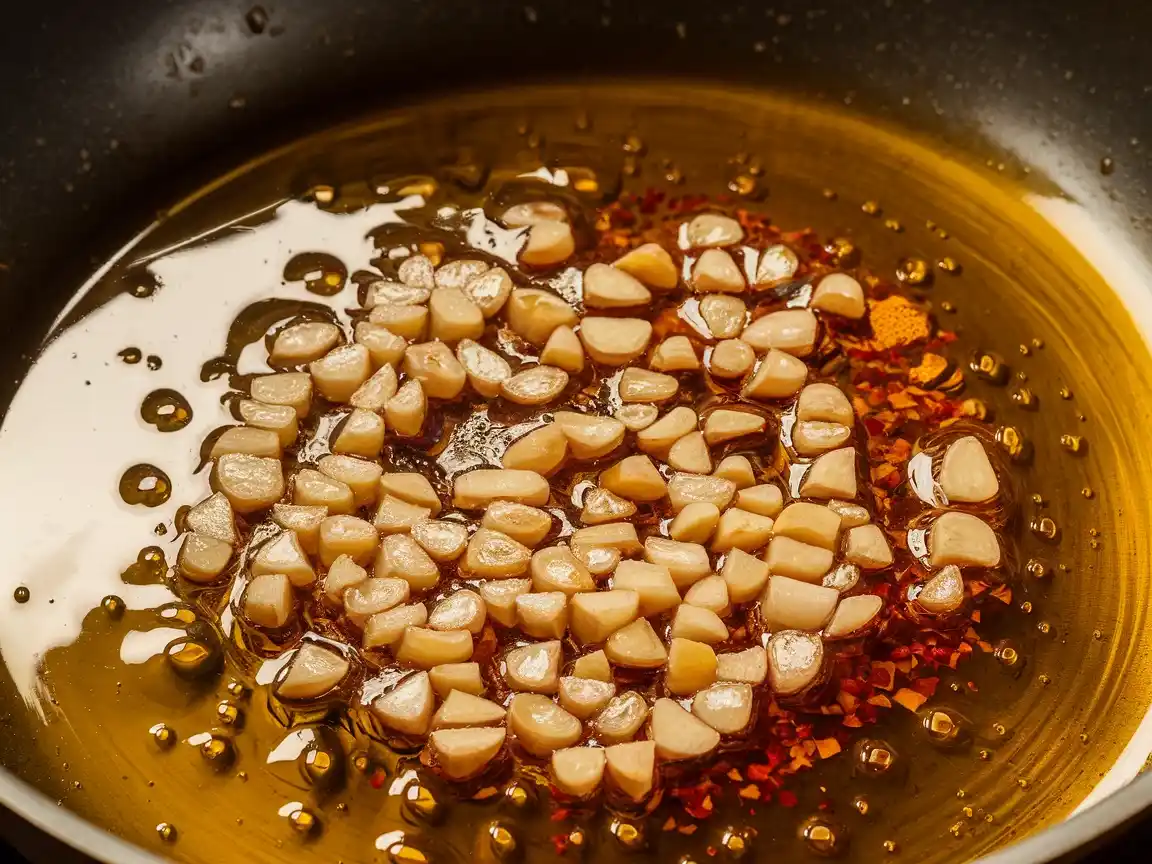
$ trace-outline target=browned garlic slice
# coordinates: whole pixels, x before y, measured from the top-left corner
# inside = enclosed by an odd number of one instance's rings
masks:
[[[293,502],[299,506],[325,508],[329,514],[351,514],[355,509],[355,499],[351,488],[345,483],[311,468],[303,468],[293,477]]]
[[[284,366],[292,366],[306,363],[321,357],[334,347],[340,340],[342,334],[340,328],[330,322],[304,322],[284,328],[274,338],[270,358],[272,363]]]
[[[649,720],[650,735],[655,745],[656,753],[662,760],[671,761],[694,759],[711,753],[719,744],[719,734],[700,719],[686,711],[673,699],[661,698],[654,703]]]
[[[675,377],[658,372],[649,371],[639,367],[627,367],[621,376],[618,387],[621,400],[626,403],[655,403],[665,401],[675,396],[679,389],[679,382]]]
[[[574,236],[571,227],[566,223],[550,221],[536,223],[527,229],[527,241],[520,253],[520,260],[525,264],[533,266],[548,266],[562,262],[571,256],[575,250]]]
[[[842,528],[847,529],[869,524],[871,518],[866,508],[860,505],[836,500],[832,500],[826,505],[841,517]]]
[[[627,691],[614,697],[595,719],[593,725],[598,738],[609,743],[629,741],[634,737],[643,725],[648,716],[648,705],[640,695],[633,691]]]
[[[502,383],[512,377],[511,366],[505,358],[484,346],[470,339],[462,339],[456,347],[456,358],[464,369],[469,383],[476,392],[485,397],[492,398],[499,395]]]
[[[693,248],[703,248],[735,245],[744,238],[744,232],[738,220],[721,214],[705,213],[695,217],[688,223],[685,235],[689,246]]]
[[[712,460],[708,445],[702,432],[691,432],[674,443],[668,452],[666,460],[669,466],[679,471],[703,474],[709,473],[712,469]]]
[[[398,606],[373,615],[364,623],[362,644],[365,649],[380,647],[394,649],[409,627],[423,627],[427,620],[427,607],[422,603]]]
[[[488,505],[481,521],[481,527],[495,530],[508,536],[530,548],[538,546],[552,529],[553,522],[551,514],[537,508],[509,501],[496,500]]]
[[[736,507],[731,507],[722,514],[711,543],[711,552],[722,553],[738,548],[750,552],[767,544],[773,532],[773,520],[768,517],[742,510]]]
[[[410,346],[406,351],[403,363],[403,371],[408,378],[419,382],[428,397],[447,400],[456,398],[462,391],[466,382],[466,371],[448,346],[442,342],[426,342]]]
[[[771,284],[792,278],[799,266],[798,258],[793,251],[781,244],[777,244],[764,249],[760,256],[756,274],[756,283],[761,285]]]
[[[546,201],[532,201],[514,205],[506,210],[500,218],[508,228],[527,227],[544,222],[568,222],[568,214],[561,205]]]
[[[382,470],[381,466],[373,462],[346,455],[329,455],[321,458],[317,465],[320,473],[346,484],[352,492],[354,505],[358,507],[369,505],[376,501]]]
[[[647,453],[659,456],[664,455],[675,442],[690,433],[697,430],[698,420],[696,413],[692,409],[681,406],[673,409],[649,426],[636,434],[636,442],[639,449]]]
[[[463,294],[481,311],[484,318],[491,318],[502,309],[513,291],[513,284],[507,272],[503,268],[497,267],[475,276],[462,286]]]
[[[610,523],[597,526],[591,526],[579,529],[572,535],[571,542],[573,553],[578,555],[576,551],[577,547],[602,547],[616,549],[624,555],[634,555],[642,550],[634,525],[630,523]]]
[[[464,553],[468,540],[467,528],[460,523],[438,520],[424,520],[413,525],[410,530],[411,538],[436,562],[445,562],[454,561]]]
[[[747,411],[724,409],[718,409],[709,413],[705,421],[704,432],[705,438],[710,446],[751,435],[762,433],[768,424],[763,416]]]
[[[550,494],[549,484],[543,476],[531,471],[502,469],[477,469],[458,476],[454,479],[453,494],[453,505],[462,509],[482,509],[495,501],[507,501],[537,507],[547,504]]]
[[[675,335],[665,339],[657,346],[652,355],[650,366],[653,370],[663,372],[694,371],[700,368],[700,363],[691,341],[684,335]]]
[[[513,578],[486,582],[479,587],[479,592],[486,604],[489,617],[506,627],[513,627],[516,623],[516,598],[531,591],[531,581],[526,578]]]
[[[383,578],[374,576],[356,584],[346,590],[343,599],[345,612],[350,622],[362,629],[369,617],[406,603],[410,595],[410,586],[405,580],[397,578]]]
[[[522,747],[533,756],[548,757],[556,750],[572,746],[580,739],[583,731],[582,725],[578,719],[545,696],[531,693],[517,693],[510,701],[507,713],[509,730],[514,734]]]
[[[819,421],[851,426],[854,421],[854,413],[848,397],[838,388],[833,385],[825,383],[815,383],[807,386],[802,390],[797,405],[797,419],[804,421]]]
[[[711,685],[716,681],[717,659],[711,645],[675,636],[670,642],[665,680],[665,688],[671,693],[678,696],[689,696]]]
[[[886,568],[893,563],[893,554],[883,531],[878,525],[870,524],[853,528],[847,532],[844,553],[846,559],[866,570],[874,570]]]
[[[531,561],[531,572],[534,590],[538,592],[562,592],[567,595],[588,591],[596,591],[596,585],[586,567],[574,557],[569,549],[563,546],[555,546],[534,552]]]
[[[333,453],[348,454],[373,459],[379,456],[383,445],[385,434],[385,422],[381,417],[373,412],[362,409],[353,409],[339,428],[332,445]]]
[[[720,511],[714,504],[707,502],[695,502],[687,505],[675,516],[669,526],[669,536],[676,541],[700,544],[706,543],[715,531],[720,519]]]
[[[660,500],[666,496],[667,488],[666,483],[649,456],[638,454],[623,459],[599,475],[599,486],[626,499],[639,502],[650,502]]]
[[[635,504],[607,490],[596,487],[589,490],[584,497],[580,517],[581,522],[585,525],[597,525],[629,518],[637,512],[637,508]]]
[[[405,502],[389,494],[383,494],[380,499],[374,519],[374,524],[378,531],[384,535],[409,532],[412,526],[427,519],[432,515],[430,509]]]
[[[563,433],[567,439],[573,457],[580,459],[597,459],[613,451],[622,443],[625,432],[624,424],[615,418],[583,414],[572,411],[557,411],[554,415],[554,423]]]
[[[408,380],[400,387],[395,395],[385,403],[385,418],[388,426],[401,437],[419,437],[427,415],[427,397],[423,386],[419,380]]]
[[[692,279],[693,289],[698,293],[742,293],[746,287],[744,277],[734,259],[728,252],[718,249],[708,249],[703,252],[697,260],[692,271]]]
[[[821,421],[798,421],[792,429],[792,444],[797,453],[802,456],[815,456],[843,445],[849,440],[852,431],[849,427]]]
[[[828,507],[806,502],[796,502],[789,505],[781,511],[774,525],[774,535],[788,537],[798,541],[828,549],[836,549],[841,527],[841,517]]]
[[[454,592],[438,602],[429,616],[426,627],[439,631],[466,630],[474,635],[482,632],[487,615],[486,605],[480,594],[468,589],[462,589]]]
[[[248,621],[255,625],[272,629],[278,629],[284,626],[291,618],[294,608],[294,600],[291,583],[285,574],[264,574],[253,578],[246,588],[243,597],[243,614]]]
[[[326,597],[334,606],[342,606],[344,593],[348,589],[365,581],[369,577],[366,569],[347,556],[340,556],[333,562],[323,580],[323,589]]]
[[[686,604],[682,604],[676,609],[669,632],[672,637],[701,642],[711,645],[726,641],[729,635],[727,627],[719,616],[711,610]]]
[[[783,509],[783,495],[779,487],[772,484],[760,484],[741,489],[736,493],[735,506],[748,511],[773,518],[777,518]]]
[[[732,481],[738,490],[755,485],[756,481],[755,472],[749,459],[743,455],[729,455],[722,460],[712,472],[714,476],[721,477]]]
[[[215,459],[228,454],[246,454],[259,457],[279,459],[281,455],[281,444],[279,435],[275,432],[263,429],[239,426],[226,429],[215,441],[210,453],[210,458]]]
[[[346,403],[354,393],[372,374],[371,358],[368,349],[363,345],[352,343],[334,349],[320,359],[312,362],[309,367],[315,386],[322,396],[332,402]]]
[[[679,513],[686,507],[693,503],[702,502],[711,503],[721,511],[728,506],[736,492],[735,482],[715,476],[702,476],[683,473],[676,473],[668,483],[668,495],[673,513]]]
[[[420,306],[427,303],[431,290],[426,287],[415,286],[389,280],[378,280],[369,284],[367,295],[365,299],[365,308],[373,309],[378,307],[395,306],[403,307],[410,306]]]
[[[925,583],[916,597],[916,602],[927,611],[936,614],[945,614],[957,610],[963,602],[965,594],[965,587],[960,569],[954,565],[947,565]]]
[[[687,543],[652,536],[646,539],[644,547],[645,558],[649,563],[661,565],[667,568],[678,589],[683,590],[711,573],[711,566],[707,550],[699,544]]]
[[[568,617],[567,595],[559,591],[552,592],[529,593],[518,596],[515,601],[516,615],[516,625],[522,633],[532,638],[553,639],[561,638],[567,629]]]
[[[741,378],[750,371],[755,363],[756,358],[754,349],[743,340],[729,338],[720,342],[713,348],[709,357],[709,370],[713,376],[724,379]]]
[[[804,476],[800,488],[801,494],[807,497],[853,499],[857,496],[856,451],[851,447],[845,447],[824,454],[815,460]]]
[[[369,318],[369,323],[382,325],[396,335],[408,340],[421,340],[425,335],[429,313],[427,307],[419,305],[405,306],[398,306],[389,305],[372,307]]]
[[[463,339],[479,339],[484,332],[485,320],[481,310],[465,293],[461,288],[450,287],[434,289],[429,300],[430,324],[430,337],[451,344],[456,343]]]
[[[338,557],[348,556],[361,565],[367,564],[373,557],[379,543],[379,536],[374,526],[365,520],[345,515],[325,517],[320,527],[319,548],[319,557],[324,566],[330,566]]]
[[[232,508],[226,496],[220,492],[216,492],[194,506],[189,510],[184,520],[188,530],[219,540],[234,546],[238,539]]]
[[[601,649],[582,656],[575,661],[571,673],[573,677],[609,682],[613,681],[612,671],[604,651]]]
[[[667,567],[646,562],[622,561],[618,566],[613,577],[613,585],[615,589],[635,593],[638,600],[638,614],[643,617],[651,617],[678,606],[681,601],[679,592]]]
[[[568,373],[559,368],[545,365],[538,365],[524,369],[502,382],[500,391],[503,398],[515,404],[533,406],[544,405],[558,398],[567,386],[569,379]]]
[[[807,544],[782,536],[776,536],[770,542],[764,559],[771,573],[781,575],[811,583],[818,583],[833,565],[833,553],[827,549]]]
[[[432,262],[427,256],[418,254],[406,258],[400,265],[397,272],[398,279],[406,285],[416,288],[422,288],[430,291],[435,286],[434,271],[434,266]]]
[[[306,372],[295,372],[260,376],[253,379],[250,389],[252,399],[265,404],[287,406],[294,409],[298,418],[305,418],[310,411],[313,388],[312,377]]]
[[[368,351],[372,366],[379,370],[387,366],[394,368],[400,364],[407,349],[407,342],[405,338],[393,332],[382,324],[376,324],[368,321],[355,324],[355,342],[364,346]],[[370,378],[353,393],[349,400],[354,403],[357,396],[371,378]]]
[[[288,447],[294,443],[298,435],[298,420],[295,409],[286,405],[272,405],[252,400],[242,400],[238,405],[241,418],[247,426],[274,431],[278,436],[282,447]]]
[[[574,309],[562,298],[550,292],[532,288],[518,288],[513,290],[506,307],[507,325],[518,335],[533,345],[544,346],[555,329],[562,326],[573,327],[578,323],[578,317]]]
[[[783,399],[793,396],[802,388],[807,377],[808,370],[804,362],[791,355],[772,348],[760,362],[750,380],[746,382],[741,392],[742,397],[748,399]]]
[[[708,576],[691,586],[684,596],[684,603],[711,610],[722,618],[727,617],[731,612],[727,583],[720,575]]]
[[[711,294],[701,299],[699,303],[699,312],[714,339],[730,339],[739,335],[744,328],[747,315],[747,309],[742,299],[731,295]]]
[[[454,688],[446,696],[445,700],[432,718],[431,725],[433,729],[496,725],[504,721],[506,714],[504,707],[497,703]]]
[[[277,504],[272,507],[272,520],[281,527],[295,532],[302,548],[310,555],[318,554],[320,525],[329,512],[327,506],[310,506],[295,504]]]

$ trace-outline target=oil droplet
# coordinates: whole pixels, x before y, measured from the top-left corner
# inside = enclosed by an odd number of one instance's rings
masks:
[[[133,284],[129,287],[128,291],[134,298],[145,299],[153,296],[160,287],[162,283],[153,273],[145,270],[138,275]]]
[[[1111,175],[1115,169],[1115,164],[1112,157],[1106,156],[1101,158],[1100,163],[1100,173],[1106,176]]]
[[[896,274],[898,280],[905,284],[916,286],[931,284],[932,279],[932,271],[927,261],[921,258],[911,257],[902,259],[897,265]]]
[[[268,14],[262,6],[254,6],[245,14],[245,21],[250,31],[254,34],[258,35],[264,32],[268,23]]]
[[[337,736],[330,734],[320,734],[316,741],[305,753],[303,769],[305,776],[312,785],[321,789],[332,789],[339,785],[344,776],[344,755]]]
[[[1046,516],[1037,520],[1033,520],[1030,524],[1030,530],[1039,537],[1049,542],[1057,542],[1059,538],[1059,527],[1051,517]]]
[[[582,847],[586,840],[586,837],[583,830],[579,828],[574,828],[568,836],[568,840],[571,845],[577,847]]]
[[[512,857],[517,849],[517,842],[510,830],[499,822],[492,822],[487,827],[491,848],[498,858],[506,859]]]
[[[507,804],[516,809],[523,809],[534,803],[534,797],[529,789],[523,785],[518,783],[513,783],[507,787],[504,794],[504,798]]]
[[[1028,788],[1029,784],[1028,780],[1024,778],[1018,778],[1017,783],[1018,786],[1023,789]]]
[[[1033,610],[1033,604],[1029,601],[1025,601],[1021,603],[1019,608],[1022,613],[1026,614],[1030,614]]]
[[[107,595],[101,601],[101,607],[108,616],[114,620],[116,620],[123,616],[126,607],[124,601],[118,595]]]
[[[331,296],[340,292],[345,285],[348,274],[347,269],[341,261],[330,254],[318,252],[305,252],[297,255],[290,259],[284,268],[283,277],[286,282],[304,282],[307,291],[322,296]]]
[[[191,406],[181,394],[171,389],[159,389],[148,394],[141,405],[140,412],[142,419],[162,432],[173,432],[185,428],[190,422],[193,415]]]
[[[933,744],[945,748],[951,748],[966,742],[967,738],[965,731],[968,724],[967,720],[954,710],[943,708],[935,708],[926,713],[922,721],[922,726],[929,739]]]
[[[427,788],[421,785],[413,785],[407,789],[405,795],[404,808],[410,816],[426,821],[431,821],[437,818],[443,809],[437,800]]]
[[[842,853],[847,845],[847,830],[842,826],[822,816],[812,816],[802,822],[798,830],[798,835],[812,852],[823,857],[830,857]]]
[[[293,829],[297,832],[303,834],[309,834],[317,827],[318,821],[316,817],[311,811],[302,808],[292,812],[288,818]]]
[[[1030,496],[1030,500],[1036,505],[1042,507],[1046,504],[1045,500],[1041,493],[1034,493]]]
[[[24,604],[30,601],[31,596],[30,589],[24,586],[18,586],[13,593],[13,598],[17,604]]]
[[[221,701],[216,708],[217,717],[223,725],[230,726],[238,726],[242,721],[243,715],[239,708],[228,701]]]
[[[870,811],[870,804],[867,798],[863,795],[854,797],[852,804],[857,813],[862,816],[866,816]]]
[[[1022,387],[1017,389],[1011,393],[1011,397],[1012,401],[1025,410],[1036,410],[1039,406],[1039,401],[1031,389]]]
[[[831,201],[836,200],[838,196],[835,190],[828,188],[822,189],[822,196],[827,200]]]
[[[948,313],[953,313],[956,311],[956,307],[949,301],[942,301],[941,306],[942,310]]]
[[[1050,633],[1052,628],[1049,622],[1043,621],[1038,623],[1037,628],[1038,632],[1042,634],[1046,635]]]
[[[897,219],[885,219],[884,224],[885,228],[895,233],[902,233],[904,229],[902,224]]]
[[[164,471],[154,466],[142,463],[126,469],[119,482],[119,492],[122,499],[128,504],[155,507],[162,505],[169,499],[171,492],[171,481]]]
[[[896,842],[892,840],[886,840],[882,842],[882,847],[887,854],[894,854],[899,850]]]
[[[1051,680],[1049,676],[1045,674],[1039,675],[1037,680],[1042,686],[1046,686],[1050,684]]]
[[[412,846],[404,844],[399,844],[390,848],[388,851],[389,860],[394,864],[425,864],[428,860],[427,856],[420,850]]]
[[[1031,348],[1026,344],[1021,343],[1018,348],[1019,352],[1022,356],[1030,356],[1031,352]]]
[[[731,859],[736,860],[743,858],[748,851],[749,847],[749,843],[744,835],[732,828],[728,828],[721,837],[721,844],[728,854]]]
[[[969,819],[973,818],[974,814],[973,808],[969,806],[964,806],[961,810],[962,815],[966,818]],[[983,753],[987,751],[981,751]]]
[[[1016,427],[1004,426],[998,429],[995,436],[997,443],[1006,453],[1011,460],[1018,463],[1025,462],[1029,459],[1031,452],[1030,444]]]
[[[199,750],[202,757],[214,770],[222,770],[230,765],[234,755],[234,751],[230,740],[220,735],[212,735],[200,745]]]
[[[989,413],[987,405],[983,400],[976,398],[964,399],[960,406],[961,415],[979,420],[985,420]]]
[[[140,349],[135,347],[129,347],[118,352],[118,355],[125,364],[132,365],[138,364],[142,358],[142,353]]]
[[[680,168],[670,163],[665,165],[665,170],[664,177],[667,182],[674,185],[680,185],[684,183],[685,179],[684,175]]]
[[[1047,577],[1050,573],[1050,568],[1048,564],[1041,559],[1033,558],[1026,563],[1026,571],[1034,578],[1040,579]]]
[[[960,273],[962,269],[961,265],[957,261],[950,257],[943,257],[937,261],[937,268],[949,274],[956,275]]]
[[[1032,347],[1036,349],[1040,349],[1044,348],[1044,341],[1038,337],[1034,337],[1031,341]]]
[[[992,723],[992,730],[997,736],[1004,737],[1007,733],[1006,727],[1002,724],[998,722]]]
[[[1016,667],[1021,661],[1020,655],[1017,649],[1007,640],[1001,640],[997,645],[994,651],[994,657],[1004,666],[1010,668]]]
[[[964,833],[964,826],[962,822],[957,822],[950,826],[949,831],[954,837],[958,839],[962,837]]]
[[[332,186],[328,185],[317,185],[310,190],[310,197],[317,203],[321,205],[329,205],[335,200],[336,192]]]
[[[641,170],[640,161],[637,156],[630,154],[626,154],[622,161],[622,172],[625,176],[632,177],[639,176]]]
[[[984,821],[989,824],[992,824],[995,820],[994,814],[989,813],[984,816]]]
[[[1094,490],[1090,487],[1086,486],[1081,489],[1081,495],[1086,499],[1092,499],[1094,496]]]
[[[897,758],[897,753],[886,741],[875,739],[863,739],[855,745],[855,764],[858,772],[871,776],[881,776],[887,774],[892,770]]]
[[[992,752],[986,749],[979,750],[978,756],[981,761],[991,761],[992,757]]]
[[[168,749],[176,743],[177,737],[175,730],[165,724],[161,723],[153,726],[149,731],[155,744],[163,749]]]
[[[1088,743],[1089,739],[1089,735],[1086,733],[1081,733],[1079,736],[1079,740],[1084,744]]]
[[[156,831],[158,835],[163,842],[174,842],[177,838],[177,830],[174,825],[166,822],[162,822],[156,825]]]
[[[1087,443],[1082,436],[1066,434],[1060,436],[1060,444],[1066,451],[1074,455],[1081,455],[1086,449]]]
[[[646,145],[642,139],[633,132],[625,136],[622,145],[623,150],[627,153],[638,155],[643,155],[646,149]]]
[[[1093,636],[1094,640],[1099,641],[1103,641],[1104,635],[1101,630],[1097,629],[1093,631]]]
[[[222,657],[218,644],[211,643],[205,638],[194,638],[180,639],[169,645],[166,651],[166,657],[169,664],[177,674],[184,678],[193,679],[214,673],[220,668]]]
[[[993,352],[981,352],[974,352],[969,364],[970,370],[983,380],[998,385],[1002,385],[1006,383],[1010,375],[1010,368],[999,355]]]
[[[622,847],[631,851],[643,849],[647,843],[641,825],[616,818],[610,824],[610,832]]]
[[[867,200],[861,206],[862,212],[869,216],[878,216],[881,212],[881,208],[878,202],[873,200]]]
[[[745,198],[751,198],[755,199],[763,196],[763,191],[759,182],[753,177],[746,174],[740,174],[730,180],[727,185],[730,191]]]
[[[158,355],[148,355],[146,359],[146,364],[149,370],[156,371],[160,369],[163,365],[162,360]]]
[[[1072,397],[1072,392],[1067,386],[1062,386],[1058,391],[1060,398],[1066,400],[1070,400]]]
[[[837,266],[844,267],[856,266],[860,259],[859,249],[851,239],[843,237],[835,237],[825,245],[825,250],[834,260]]]

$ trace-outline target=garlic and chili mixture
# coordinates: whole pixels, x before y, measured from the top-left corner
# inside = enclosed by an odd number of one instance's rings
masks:
[[[517,252],[517,265],[484,254],[448,255],[442,242],[413,236],[380,251],[379,271],[362,279],[352,326],[307,316],[287,321],[266,339],[272,373],[252,377],[233,403],[237,424],[206,441],[213,494],[188,509],[174,577],[189,600],[223,596],[221,622],[239,651],[265,665],[257,675],[283,721],[341,715],[357,735],[417,749],[422,767],[473,790],[514,769],[546,771],[561,816],[585,806],[644,813],[667,795],[692,818],[707,817],[716,780],[739,785],[742,799],[768,800],[787,775],[855,745],[864,770],[883,772],[894,754],[857,732],[886,708],[922,711],[939,680],[929,672],[981,647],[972,598],[1002,591],[1010,565],[1011,483],[991,435],[968,403],[948,398],[963,378],[937,351],[954,339],[913,302],[854,264],[843,243],[823,247],[807,232],[783,235],[763,217],[698,199],[624,198],[590,217],[540,183],[494,216]],[[946,711],[925,712],[926,730],[945,738],[959,727]],[[922,433],[919,443],[884,434],[897,426]]]

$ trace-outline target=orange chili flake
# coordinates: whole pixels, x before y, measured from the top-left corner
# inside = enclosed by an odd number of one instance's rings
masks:
[[[854,715],[849,715],[842,721],[843,725],[850,728],[861,728],[863,725],[862,721]]]
[[[664,831],[671,831],[677,829],[677,823],[674,817],[669,816],[665,823],[663,824],[662,829]]]
[[[684,835],[693,835],[698,830],[698,826],[694,824],[688,824],[677,827],[677,831]]]
[[[928,338],[930,334],[928,315],[906,298],[898,295],[892,295],[882,300],[871,302],[869,312],[869,318],[875,338],[882,348],[894,348],[913,344]]]
[[[738,796],[743,799],[750,800],[759,800],[761,797],[761,791],[759,787],[754,784],[748,784],[738,790]]]
[[[991,596],[1006,604],[1011,604],[1012,602],[1013,595],[1011,587],[1002,584],[993,589],[990,593]]]
[[[927,701],[927,697],[913,690],[906,688],[901,688],[893,695],[893,701],[912,712],[916,712]]]
[[[472,796],[472,800],[482,801],[491,798],[499,793],[499,791],[496,787],[490,786],[482,788]]]
[[[827,759],[840,753],[842,749],[840,743],[834,738],[827,738],[823,739],[818,739],[815,743],[819,756],[823,759]]]
[[[911,409],[917,407],[917,402],[908,393],[898,391],[888,395],[888,402],[894,409],[901,410]]]
[[[882,694],[875,694],[866,700],[867,704],[878,707],[891,708],[892,706],[891,700],[886,696]]]
[[[912,369],[909,374],[910,381],[915,384],[926,385],[940,377],[947,370],[948,364],[947,360],[940,355],[928,352],[923,355],[920,364]]]
[[[743,777],[738,769],[732,768],[727,772],[726,776],[735,782],[743,782]]]
[[[873,685],[881,689],[891,691],[894,685],[896,668],[895,663],[888,661],[873,661],[871,664],[871,676],[870,680]]]

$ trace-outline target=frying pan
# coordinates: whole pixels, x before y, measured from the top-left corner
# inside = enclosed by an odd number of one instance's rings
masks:
[[[1152,254],[1149,203],[1152,69],[1143,36],[1152,24],[1152,6],[1107,0],[1086,4],[1072,0],[826,0],[820,3],[695,2],[387,0],[379,2],[277,0],[254,12],[252,2],[197,0],[164,2],[57,0],[50,4],[8,4],[0,44],[0,319],[9,324],[0,346],[0,406],[7,406],[49,327],[77,285],[170,202],[253,155],[338,120],[425,94],[518,81],[642,75],[651,78],[707,79],[798,94],[969,152],[974,162],[1034,165],[1093,215],[1120,230],[1135,247]],[[55,837],[95,860],[131,864],[159,859],[85,822],[4,771],[0,776],[0,800],[9,811],[9,832],[35,860],[65,860]],[[1040,862],[1086,851],[1152,807],[1152,776],[1144,776],[1079,815],[985,859],[989,862]],[[1104,156],[1116,170],[1099,170]]]

